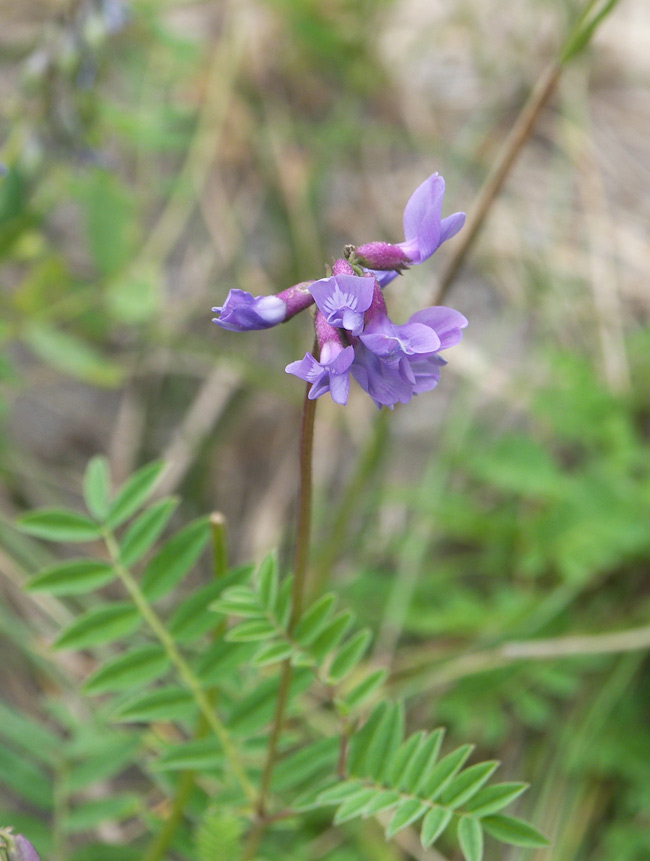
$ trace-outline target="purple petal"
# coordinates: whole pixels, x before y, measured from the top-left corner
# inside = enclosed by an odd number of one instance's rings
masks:
[[[398,402],[406,403],[411,399],[413,392],[412,375],[405,360],[397,364],[388,364],[365,347],[360,341],[355,347],[355,360],[351,368],[352,375],[379,407],[383,405],[392,407]]]
[[[286,318],[287,308],[286,303],[277,296],[268,296],[254,297],[246,291],[232,289],[229,293],[223,306],[217,306],[211,310],[220,315],[212,321],[221,327],[230,331],[247,331],[267,329],[281,323]]]
[[[466,217],[465,212],[456,212],[449,216],[442,219],[440,232],[439,245],[456,235],[461,230],[465,223]]]
[[[436,349],[443,350],[449,348],[460,342],[462,338],[462,329],[468,325],[468,321],[460,312],[445,306],[433,306],[422,310],[411,316],[409,323],[420,323],[428,326],[435,331],[440,340],[440,346]]]
[[[410,361],[410,367],[415,379],[413,390],[413,394],[420,394],[433,389],[438,385],[440,378],[440,369],[446,362],[436,355],[427,358],[413,357]]]
[[[353,275],[338,275],[315,282],[310,286],[310,291],[320,310],[331,325],[346,329],[356,335],[360,332],[363,326],[363,313],[369,308],[372,301],[374,285],[374,279]]]
[[[350,387],[350,378],[349,374],[330,375],[330,393],[333,400],[340,405],[346,405],[348,400]]]
[[[374,276],[382,289],[398,277],[400,273],[397,271],[383,271],[367,269],[367,271]]]
[[[408,355],[414,353],[428,353],[436,351],[440,348],[440,340],[436,332],[430,327],[419,322],[408,321],[408,323],[395,327],[396,333],[403,350]]]
[[[423,182],[414,192],[406,205],[404,213],[404,230],[406,242],[400,246],[411,259],[413,263],[421,263],[434,253],[440,243],[442,204],[445,191],[445,180],[436,173]]]

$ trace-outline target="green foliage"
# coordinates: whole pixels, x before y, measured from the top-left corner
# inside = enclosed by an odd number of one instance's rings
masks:
[[[323,790],[316,798],[316,805],[338,804],[334,823],[391,812],[386,831],[387,840],[414,823],[421,823],[420,837],[423,847],[431,846],[453,822],[456,826],[457,837],[466,861],[479,861],[483,856],[483,829],[503,842],[525,847],[541,848],[549,842],[533,827],[519,819],[494,814],[508,805],[526,789],[526,784],[497,784],[485,786],[498,766],[498,762],[485,762],[463,767],[472,750],[470,745],[463,746],[438,759],[443,731],[437,730],[429,735],[421,731],[404,739],[403,710],[400,705],[383,702],[377,705],[362,728],[351,737],[347,762],[347,780]]]
[[[290,624],[292,609],[290,594],[291,579],[287,578],[280,587],[277,560],[273,555],[265,559],[251,585],[227,588],[218,600],[211,604],[211,609],[225,615],[241,616],[245,620],[229,629],[225,640],[235,643],[260,642],[264,644],[252,654],[252,664],[263,666],[288,660],[295,666],[311,668],[325,686],[336,686],[359,666],[370,644],[371,632],[366,628],[350,635],[349,630],[355,616],[349,611],[336,612],[336,595],[331,593],[321,597],[300,614],[294,625]],[[340,706],[349,708],[358,705],[364,697],[356,692],[351,703],[343,696]],[[381,680],[382,676],[376,676],[370,682],[369,695],[375,679]]]

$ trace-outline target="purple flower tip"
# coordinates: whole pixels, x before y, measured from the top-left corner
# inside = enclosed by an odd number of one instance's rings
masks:
[[[220,315],[212,320],[222,328],[231,331],[243,331],[260,330],[270,328],[284,321],[287,314],[287,303],[277,296],[268,296],[254,297],[248,292],[236,289],[231,289],[223,306],[212,308],[213,312]]]
[[[31,842],[21,834],[14,835],[11,827],[0,829],[0,858],[6,859],[6,861],[40,861],[39,856]]]
[[[17,835],[15,841],[15,852],[13,856],[9,854],[9,861],[41,861],[35,848],[29,840],[22,835]]]
[[[403,221],[404,225],[405,241],[389,248],[398,248],[405,259],[406,264],[419,264],[431,257],[441,244],[456,235],[465,223],[465,213],[460,211],[442,219],[442,207],[445,190],[445,180],[435,172],[415,190],[406,204]],[[386,271],[389,267],[384,265],[380,256],[369,254],[367,264],[363,263],[376,277],[382,288],[395,279],[403,268],[403,264],[390,267],[391,271]],[[371,243],[357,249],[357,253],[370,246],[382,246],[384,243]]]

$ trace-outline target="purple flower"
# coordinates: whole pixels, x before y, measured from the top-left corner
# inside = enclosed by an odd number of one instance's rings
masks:
[[[356,254],[361,264],[372,270],[394,270],[374,272],[382,287],[391,282],[407,264],[419,264],[428,259],[444,241],[454,236],[463,227],[466,215],[460,211],[442,219],[442,206],[445,190],[445,180],[436,173],[422,183],[411,196],[404,210],[404,225],[405,241],[394,246],[383,243],[371,243],[356,248]],[[393,265],[394,260],[398,260],[398,265]]]
[[[320,360],[315,359],[310,353],[306,353],[303,360],[290,363],[284,370],[312,384],[308,397],[313,400],[329,391],[333,400],[343,406],[347,403],[350,386],[350,367],[354,359],[355,353],[353,346],[345,346],[339,331],[328,323],[323,314],[319,310],[315,321],[317,337],[320,348]]]
[[[413,396],[435,388],[439,381],[441,368],[447,363],[438,352],[458,343],[462,337],[462,330],[467,324],[466,317],[453,309],[442,306],[434,306],[418,312],[411,317],[408,323],[401,326],[395,325],[387,316],[380,288],[366,317],[367,321],[364,332],[355,342],[355,361],[351,369],[353,376],[379,407],[386,405],[392,409],[395,403],[407,403]]]
[[[362,331],[364,323],[364,313],[372,304],[374,285],[374,278],[353,275],[339,274],[315,282],[310,286],[310,291],[318,307],[330,325],[347,330],[353,335],[357,335]]]
[[[434,328],[425,320],[416,320],[412,317],[406,324],[396,325],[389,319],[384,298],[380,286],[376,284],[374,290],[373,301],[366,315],[365,327],[360,339],[367,348],[385,361],[398,361],[403,355],[408,356],[433,353],[440,348],[441,342]]]
[[[223,306],[218,306],[211,309],[220,316],[212,319],[216,324],[229,331],[250,331],[270,328],[289,319],[313,303],[309,287],[313,282],[309,281],[295,285],[275,295],[254,297],[249,292],[236,289],[230,290]]]
[[[212,311],[220,316],[213,319],[216,324],[229,331],[246,331],[267,329],[285,321],[287,310],[286,304],[277,295],[254,297],[248,292],[237,289],[231,289],[223,306],[213,307]]]
[[[406,403],[412,399],[415,378],[411,371],[408,360],[404,357],[395,362],[387,362],[367,348],[360,340],[354,347],[354,362],[351,368],[351,372],[354,378],[359,384],[370,396],[378,407],[387,406],[392,410],[396,403]]]

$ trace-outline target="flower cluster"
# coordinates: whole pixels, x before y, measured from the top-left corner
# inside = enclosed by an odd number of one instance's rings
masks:
[[[347,404],[351,375],[380,408],[410,401],[413,396],[434,388],[439,380],[441,367],[446,363],[439,353],[458,343],[468,320],[456,310],[442,306],[429,307],[416,313],[405,324],[397,325],[389,318],[382,289],[410,266],[426,261],[443,242],[455,235],[464,224],[465,214],[459,212],[442,219],[442,204],[445,188],[444,179],[435,173],[418,187],[407,203],[404,214],[405,241],[395,245],[383,242],[372,242],[358,247],[346,246],[345,257],[334,262],[331,276],[310,282],[303,282],[273,296],[255,297],[244,291],[231,289],[223,306],[212,309],[218,316],[213,321],[224,329],[242,331],[266,329],[286,321],[315,302],[316,356],[307,353],[303,359],[289,364],[286,371],[312,384],[308,397],[314,399],[328,392],[336,403]]]

